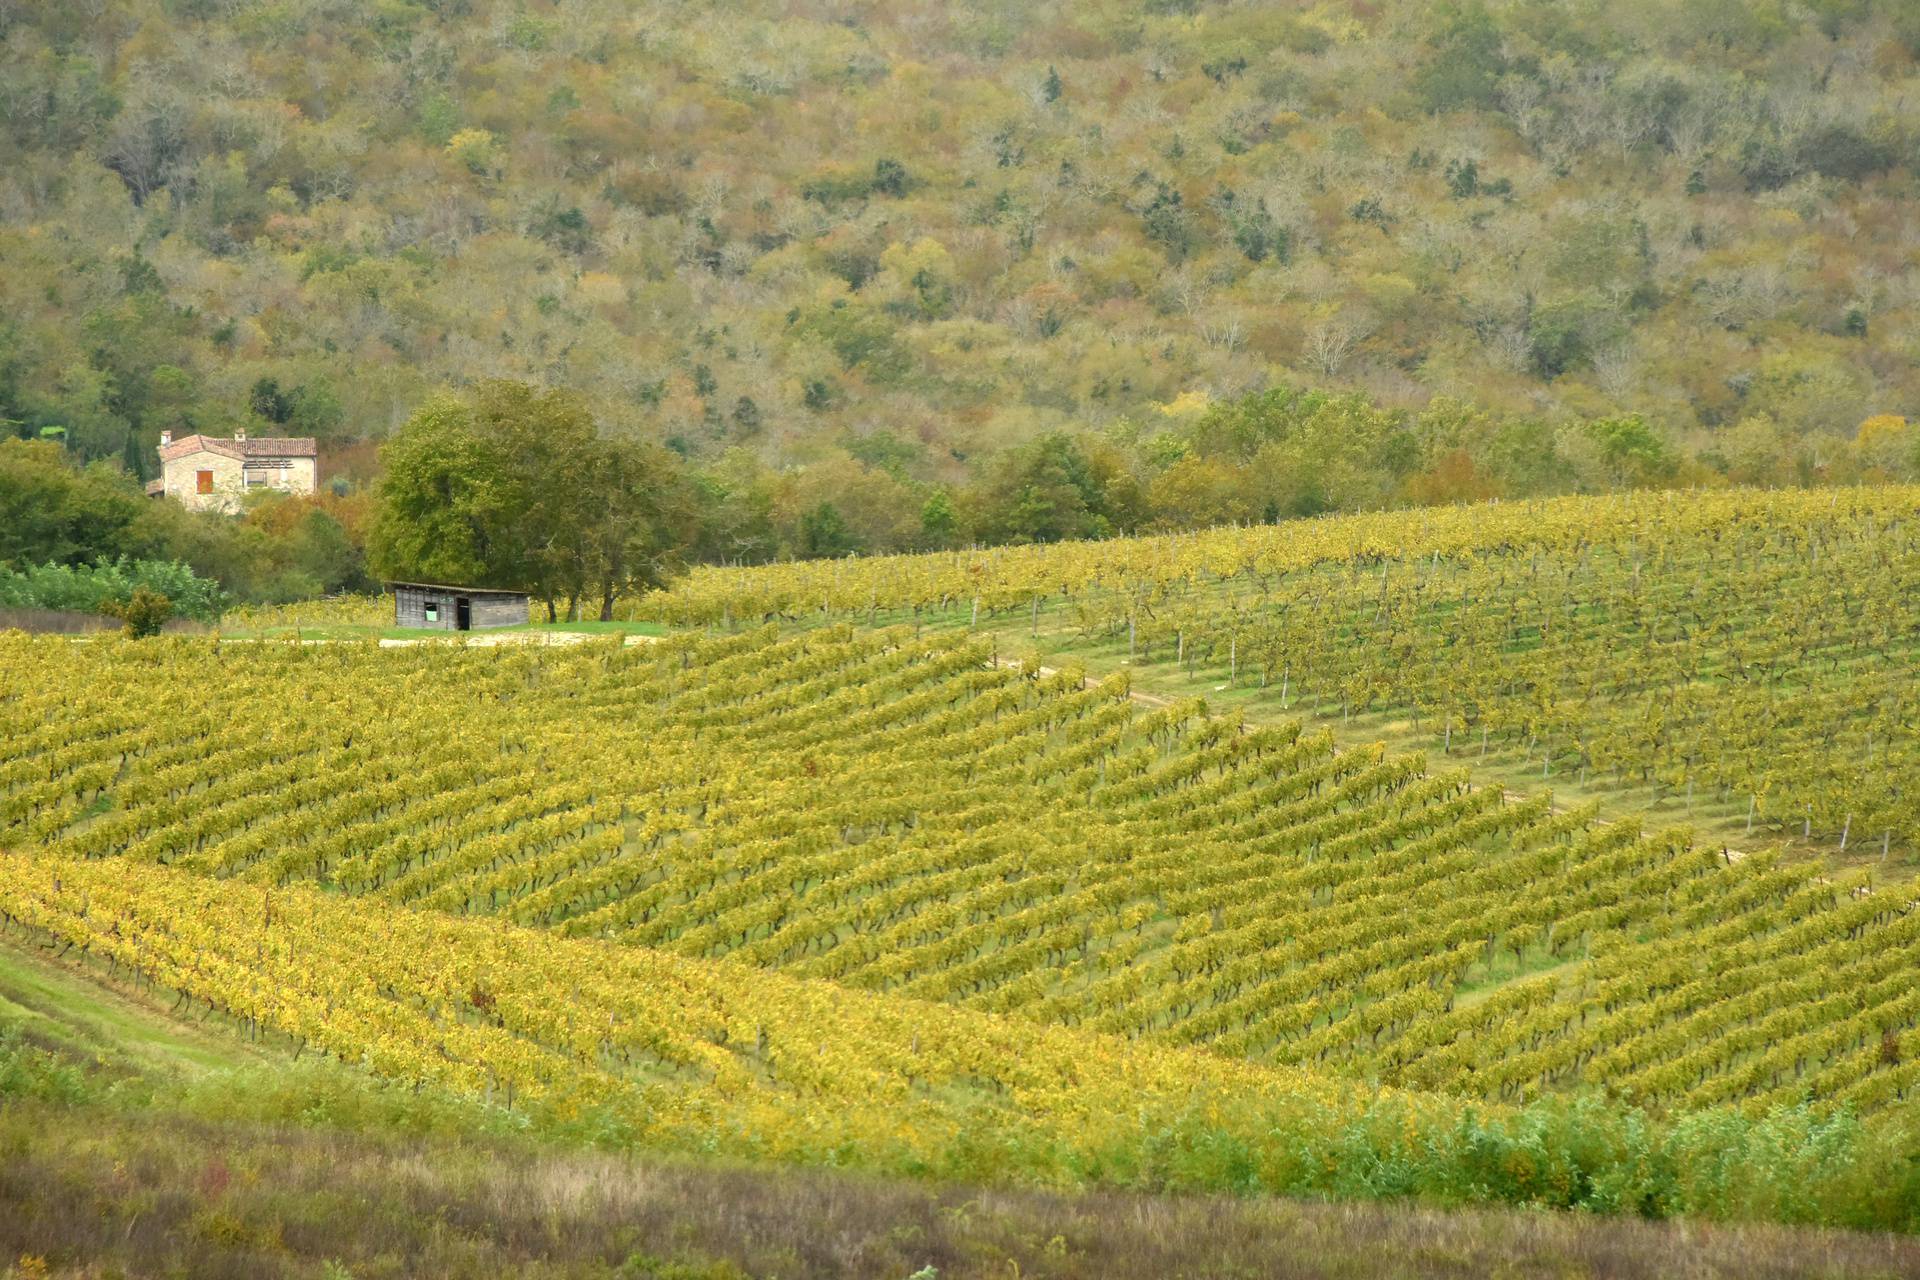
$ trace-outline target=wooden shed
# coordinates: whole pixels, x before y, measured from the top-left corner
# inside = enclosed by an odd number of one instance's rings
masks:
[[[523,625],[529,621],[529,597],[527,592],[440,584],[394,582],[388,584],[395,598],[395,626],[403,628],[452,631],[479,630]]]

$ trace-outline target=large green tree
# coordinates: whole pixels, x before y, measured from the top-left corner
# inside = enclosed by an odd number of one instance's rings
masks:
[[[683,567],[685,552],[698,536],[699,509],[694,490],[669,453],[657,446],[629,438],[605,437],[596,440],[588,451],[578,534],[581,590],[570,590],[569,612],[576,615],[578,597],[589,593],[598,600],[600,620],[610,620],[619,597],[661,587]]]
[[[598,599],[601,618],[610,618],[618,597],[659,585],[672,572],[692,534],[692,501],[682,477],[664,451],[640,442],[602,435],[579,396],[511,381],[489,381],[465,396],[443,395],[422,406],[381,451],[384,468],[368,548],[371,566],[389,578],[455,582],[526,590],[547,604],[550,618],[563,598],[574,617],[583,598]]]
[[[1052,433],[996,456],[965,495],[970,527],[976,537],[992,542],[1051,542],[1069,538],[1102,537],[1138,526],[1144,510],[1139,488],[1117,451],[1094,442],[1083,442],[1063,433]]]
[[[67,465],[61,446],[47,441],[0,440],[0,563],[17,567],[47,563],[82,564],[122,554],[148,555],[157,550],[143,525],[147,499],[125,474],[103,463],[83,468]]]
[[[519,522],[524,506],[504,448],[486,429],[473,402],[446,395],[421,406],[381,451],[385,471],[379,486],[376,512],[369,534],[369,560],[375,571],[389,578],[418,579],[504,587],[532,587],[532,575]]]

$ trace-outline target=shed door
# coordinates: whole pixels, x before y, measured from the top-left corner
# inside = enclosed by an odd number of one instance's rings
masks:
[[[469,597],[456,597],[456,630],[466,631],[471,629],[471,602]]]
[[[203,495],[212,494],[214,490],[214,474],[212,470],[203,469],[196,471],[196,493]]]

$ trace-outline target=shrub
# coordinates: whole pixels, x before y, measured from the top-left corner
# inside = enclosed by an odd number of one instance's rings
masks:
[[[123,622],[126,635],[132,638],[147,638],[158,634],[173,614],[173,606],[170,598],[143,585],[135,589],[126,602],[108,601],[101,605],[102,612]]]
[[[141,586],[171,601],[175,615],[207,623],[218,621],[228,602],[217,581],[198,577],[183,563],[153,560],[131,560],[124,557],[81,566],[49,564],[12,570],[0,566],[0,606],[96,614],[108,613],[107,604],[125,604]]]

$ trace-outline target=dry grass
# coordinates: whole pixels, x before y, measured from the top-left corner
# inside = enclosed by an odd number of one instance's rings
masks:
[[[6,606],[0,608],[0,631],[17,630],[32,634],[80,635],[119,630],[123,624],[103,615],[76,611]],[[174,618],[165,623],[162,629],[169,634],[202,634],[209,630],[206,626],[190,619]]]
[[[1475,1277],[1484,1276],[1769,1278],[1920,1276],[1920,1240],[1775,1228],[1713,1228],[1556,1215],[1109,1194],[1068,1195],[938,1188],[823,1171],[763,1170],[438,1140],[385,1139],[309,1129],[259,1127],[18,1103],[0,1109],[0,1261],[19,1275],[252,1277],[619,1276],[706,1280],[847,1276],[1091,1280],[1155,1277]]]

